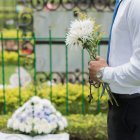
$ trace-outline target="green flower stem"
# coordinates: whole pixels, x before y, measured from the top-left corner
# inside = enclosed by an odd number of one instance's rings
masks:
[[[104,84],[105,86],[107,91],[110,96],[111,100],[113,100],[115,102],[116,106],[120,106],[119,105],[117,101],[111,91],[109,84],[105,83]],[[112,105],[113,105],[113,104],[112,103]]]
[[[109,88],[109,84],[106,83],[102,83],[102,85],[103,89],[100,97],[102,97],[105,92],[105,89],[107,91],[109,98],[110,101],[113,106],[113,100],[115,102],[116,106],[120,106],[119,105],[117,101],[112,93],[110,87]],[[97,52],[96,54],[97,50],[96,52],[95,48],[92,50],[91,50],[88,48],[85,49],[88,51],[88,52],[90,56],[91,61],[92,60],[96,60]],[[90,81],[90,85],[91,83],[94,87],[95,85],[94,83],[93,85]],[[98,88],[101,86],[99,84],[99,87],[95,87]],[[90,77],[89,78],[90,80]],[[90,92],[90,94],[91,94],[91,93]]]

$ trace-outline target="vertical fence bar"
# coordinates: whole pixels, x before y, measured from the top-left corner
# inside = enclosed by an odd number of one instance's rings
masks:
[[[69,115],[69,102],[68,104],[69,96],[68,83],[68,48],[65,44],[65,55],[66,59],[65,57],[66,61],[66,114]]]
[[[49,29],[49,45],[50,57],[49,55],[50,59],[50,99],[52,102],[52,40],[51,29]]]
[[[34,44],[33,42],[34,46],[34,50],[33,48],[34,52],[34,91],[35,89],[34,95],[37,95],[37,77],[36,76],[37,72],[36,65],[36,37],[34,32],[33,34],[33,40]]]
[[[84,83],[85,85],[84,81],[85,83],[84,78],[84,49],[82,49],[82,60],[81,58],[82,64],[82,113],[84,116],[85,112],[85,106],[84,93]]]
[[[2,19],[1,23],[2,21],[2,28],[4,28],[5,22],[5,12],[1,12],[2,16],[3,21]],[[5,7],[4,2],[4,0],[2,2],[2,6]]]
[[[97,107],[97,111],[99,114],[101,106],[100,105],[100,88],[98,88],[98,96]],[[98,54],[100,57],[100,44],[98,44]]]
[[[21,79],[20,66],[20,53],[19,40],[19,30],[17,30],[17,36],[16,40],[18,48],[18,73],[19,87],[19,106],[21,106],[22,99],[21,94]]]
[[[2,52],[2,77],[3,91],[3,98],[4,104],[3,113],[6,114],[6,96],[5,83],[5,69],[4,56],[4,46],[3,42],[4,40],[2,32],[1,34],[1,38]]]
[[[3,15],[3,17],[2,18],[4,22],[3,23],[3,29],[5,25],[5,24],[7,17],[6,19],[7,15],[6,17],[6,12],[4,10]],[[8,6],[6,4],[6,0],[3,0],[3,7],[4,7]]]

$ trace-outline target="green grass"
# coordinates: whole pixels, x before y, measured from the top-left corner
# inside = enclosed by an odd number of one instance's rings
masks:
[[[86,116],[78,115],[74,115],[64,116],[67,118],[68,122],[68,127],[63,131],[70,134],[70,140],[107,140],[107,124],[106,119],[107,121],[107,115],[105,114],[100,114],[96,115],[84,115]],[[13,130],[7,128],[7,122],[11,115],[11,114],[7,115],[0,115],[0,131],[6,133],[22,134],[18,131],[14,132]]]
[[[15,16],[15,13],[12,12],[15,11],[16,1],[18,0],[0,0],[0,22],[1,20],[0,25],[0,30],[2,28],[5,20],[7,19],[11,19],[15,18],[16,14]]]
[[[5,83],[8,84],[9,84],[9,80],[11,75],[15,73],[16,65],[7,65],[9,64],[5,65]],[[2,82],[3,80],[2,81],[3,76],[2,71],[2,66],[0,66],[0,84],[4,83]]]

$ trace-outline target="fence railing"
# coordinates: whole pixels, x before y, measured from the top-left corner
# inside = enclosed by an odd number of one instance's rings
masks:
[[[33,8],[35,10],[40,11],[45,9],[49,10],[54,11],[58,10],[59,8],[67,10],[67,11],[72,10],[76,7],[77,7],[81,10],[86,10],[94,8],[97,11],[101,11],[101,12],[105,10],[107,8],[111,11],[113,11],[114,10],[115,0],[12,0],[14,1],[13,5],[16,4],[20,4],[20,5]],[[6,4],[5,2],[4,4]]]
[[[50,32],[50,36],[47,38],[37,38],[34,33],[32,37],[27,37],[25,38],[20,36],[20,32],[18,30],[17,33],[16,37],[6,38],[3,34],[3,33],[0,34],[1,52],[1,68],[2,70],[1,75],[1,79],[3,98],[3,111],[6,115],[7,111],[7,107],[6,90],[7,87],[6,84],[8,83],[7,80],[9,77],[7,78],[8,73],[7,73],[6,69],[11,69],[11,67],[6,67],[11,65],[13,62],[17,68],[17,79],[13,82],[17,83],[18,90],[18,94],[19,106],[21,105],[22,99],[22,86],[23,86],[21,66],[23,66],[27,71],[31,71],[32,79],[32,83],[34,86],[34,95],[38,95],[38,90],[37,88],[38,84],[49,81],[50,83],[49,87],[50,89],[49,93],[50,97],[50,100],[52,100],[53,94],[53,83],[57,84],[58,83],[65,85],[66,89],[66,97],[64,105],[66,106],[66,114],[70,114],[69,107],[69,83],[77,83],[82,86],[82,91],[81,95],[83,96],[81,106],[82,111],[81,113],[85,114],[85,101],[84,94],[85,96],[84,90],[84,86],[88,84],[88,72],[85,72],[84,69],[85,62],[84,61],[84,50],[81,51],[81,71],[76,70],[78,71],[75,72],[69,71],[69,50],[67,46],[65,44],[65,39],[63,38],[52,38],[51,35],[51,30]],[[37,53],[36,46],[38,45],[47,45],[45,46],[49,48],[49,63],[49,71],[45,72],[38,72],[37,67]],[[54,55],[52,50],[54,46],[55,45],[62,45],[65,51],[64,58],[65,71],[64,72],[54,71],[53,68],[53,57]],[[5,55],[6,51],[12,51],[16,52],[17,56],[17,60],[5,60],[7,59]],[[100,55],[100,45],[107,45],[108,43],[108,39],[102,39],[98,48],[98,51]],[[12,49],[14,48],[7,48],[8,42],[9,41],[13,41],[12,43],[14,42],[16,47],[13,51]],[[97,110],[100,111],[100,101],[98,100]]]
[[[114,8],[115,1],[113,0],[47,0],[49,1],[45,0],[44,1],[42,0],[32,0],[30,1],[33,8],[39,11],[40,9],[41,11],[44,7],[50,10],[54,10],[53,11],[58,9],[58,8],[62,7],[66,10],[71,10],[75,8],[76,7],[77,7],[82,10],[86,10],[90,8],[94,8],[98,11],[104,11],[107,7],[112,11]]]

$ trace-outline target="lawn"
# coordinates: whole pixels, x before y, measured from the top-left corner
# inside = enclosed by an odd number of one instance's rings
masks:
[[[10,65],[6,64],[5,67],[5,83],[8,84],[9,84],[9,80],[11,75],[14,73],[15,73],[16,66],[14,65]],[[2,82],[3,80],[2,81],[3,77],[2,71],[2,67],[0,64],[0,84],[4,83]]]
[[[16,17],[15,12],[14,14],[16,4],[16,0],[0,0],[0,22],[1,20],[0,25],[0,29],[3,27],[5,20],[10,19],[14,19]]]

